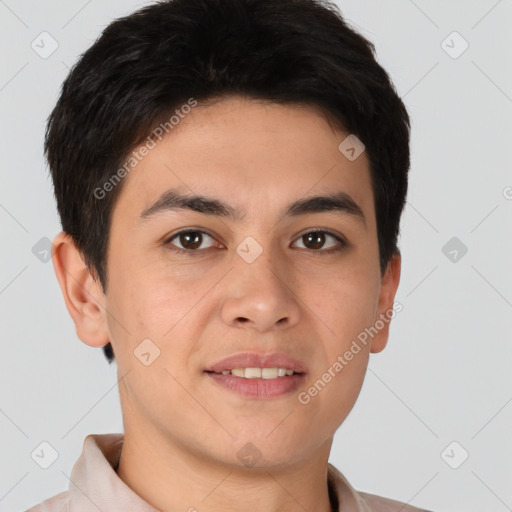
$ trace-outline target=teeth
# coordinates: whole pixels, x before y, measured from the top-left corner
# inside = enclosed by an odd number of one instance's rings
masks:
[[[237,368],[230,370],[225,370],[221,372],[224,376],[230,374],[234,376],[241,377],[249,379],[255,379],[259,378],[266,379],[274,379],[279,377],[290,376],[296,373],[292,370],[284,368]]]
[[[245,373],[244,377],[247,379],[256,378],[262,378],[262,369],[258,368],[245,368]]]

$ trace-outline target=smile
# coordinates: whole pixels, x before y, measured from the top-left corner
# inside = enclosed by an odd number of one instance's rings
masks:
[[[249,379],[274,379],[293,375],[295,372],[290,369],[273,367],[275,368],[265,368],[250,367],[246,368],[237,368],[224,370],[220,372],[213,372],[215,373],[225,375],[232,375],[238,377]]]

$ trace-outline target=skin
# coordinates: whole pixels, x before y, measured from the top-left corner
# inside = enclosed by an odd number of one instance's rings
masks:
[[[203,373],[206,366],[236,352],[251,350],[262,353],[283,351],[305,363],[308,371],[302,390],[306,390],[344,353],[361,332],[392,307],[400,276],[400,254],[393,256],[384,274],[380,273],[374,201],[366,152],[351,162],[337,148],[348,134],[332,130],[320,112],[311,107],[277,105],[234,96],[207,107],[198,105],[127,176],[113,212],[107,261],[108,287],[106,295],[89,273],[79,252],[65,232],[55,236],[53,259],[55,271],[79,338],[90,347],[101,347],[111,341],[116,357],[125,436],[118,474],[138,495],[160,510],[237,511],[331,511],[327,485],[327,465],[334,434],[350,412],[361,390],[370,354],[384,350],[389,336],[389,323],[306,405],[299,403],[296,392],[266,400],[251,399],[224,389]],[[178,186],[191,193],[213,196],[245,211],[244,220],[236,221],[190,211],[166,211],[140,222],[137,217],[166,190]],[[364,213],[365,221],[347,213],[325,212],[284,219],[280,213],[294,200],[340,190],[350,195]],[[191,247],[179,236],[166,246],[163,242],[184,227],[206,232],[198,249],[202,255],[187,257],[171,249]],[[317,247],[303,235],[323,229],[344,236],[350,245],[330,255],[324,251],[339,244],[328,235]],[[249,235],[262,247],[263,253],[250,264],[237,254],[236,247]],[[133,353],[142,340],[150,338],[161,354],[147,367]],[[249,441],[263,454],[255,466],[245,467],[236,454]]]

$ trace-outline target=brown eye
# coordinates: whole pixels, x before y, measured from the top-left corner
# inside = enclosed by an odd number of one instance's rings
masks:
[[[203,238],[201,233],[196,231],[191,231],[187,232],[183,232],[178,235],[178,239],[184,249],[196,249],[200,246],[202,242],[202,238]]]
[[[171,245],[174,251],[190,254],[203,252],[199,249],[204,242],[206,237],[213,241],[211,236],[204,232],[199,230],[184,230],[177,233],[170,238],[165,243],[165,245]],[[178,246],[174,245],[178,242]],[[176,240],[176,242],[172,242]]]
[[[305,235],[301,238],[305,241],[305,245],[309,248],[314,249],[320,249],[325,243],[325,233],[321,232],[312,232],[314,233],[309,233]]]
[[[340,250],[348,245],[342,238],[328,231],[316,230],[318,231],[311,231],[300,236],[298,240],[301,240],[305,248],[318,252],[324,246],[324,250],[320,252],[333,252]],[[326,240],[329,240],[329,238],[335,241],[325,248]]]
[[[214,242],[208,247],[201,247],[205,241],[205,237],[215,242],[211,236],[202,230],[183,230],[175,234],[163,243],[168,246],[175,252],[190,256],[200,255],[204,253],[204,249],[215,246]],[[341,250],[349,245],[342,237],[328,231],[322,230],[314,230],[303,234],[297,240],[301,241],[304,246],[299,248],[309,249],[311,251],[325,253],[333,253]],[[330,244],[326,246],[330,239]]]

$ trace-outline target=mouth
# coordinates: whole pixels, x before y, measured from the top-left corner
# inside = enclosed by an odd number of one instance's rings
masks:
[[[248,368],[238,368],[222,370],[221,372],[207,371],[205,373],[213,373],[219,375],[230,375],[247,379],[260,379],[269,380],[303,374],[303,372],[297,372],[291,369],[274,367],[272,368],[246,367]]]
[[[204,371],[218,373],[228,372],[235,376],[247,378],[278,378],[307,372],[305,365],[297,359],[285,353],[269,353],[263,354],[252,351],[247,352],[236,353],[224,358],[209,366]]]
[[[208,367],[204,371],[213,381],[230,391],[248,397],[264,399],[278,397],[290,393],[303,384],[307,373],[306,368],[300,361],[283,353],[261,354],[254,352],[246,352],[232,355]]]

